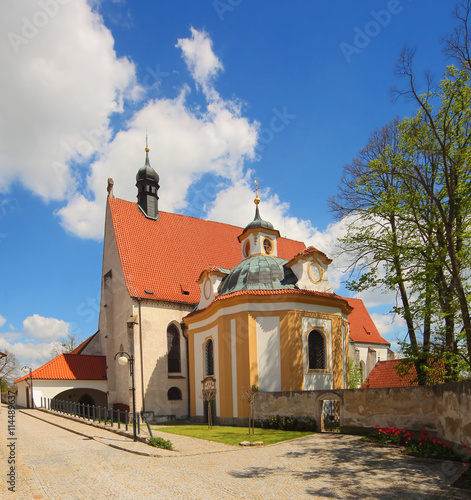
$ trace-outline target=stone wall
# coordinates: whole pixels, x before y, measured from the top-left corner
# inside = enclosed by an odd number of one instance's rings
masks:
[[[255,419],[264,419],[271,415],[315,418],[320,427],[323,400],[337,400],[341,401],[340,422],[342,432],[356,432],[372,429],[377,425],[384,427],[391,426],[411,430],[427,429],[435,433],[441,438],[451,442],[471,446],[471,382],[450,383],[433,386],[374,389],[359,389],[327,391],[307,391],[260,393],[255,403]]]

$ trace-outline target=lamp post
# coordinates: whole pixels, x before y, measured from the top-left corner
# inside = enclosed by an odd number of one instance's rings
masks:
[[[29,372],[30,377],[30,381],[31,399],[31,408],[34,409],[34,404],[33,385],[32,370],[31,368],[27,366],[23,366],[22,369],[23,372],[27,373]]]
[[[135,393],[134,370],[134,360],[133,355],[128,354],[127,352],[123,351],[123,347],[121,344],[120,349],[121,349],[114,357],[115,361],[117,359],[118,363],[123,366],[129,363],[129,366],[132,383],[132,393],[133,415],[133,420],[132,418],[133,426],[133,440],[137,442],[136,425],[136,416]]]

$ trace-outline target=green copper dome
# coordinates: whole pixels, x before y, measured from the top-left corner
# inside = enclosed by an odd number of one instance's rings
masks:
[[[258,255],[243,261],[231,270],[227,277],[220,284],[218,292],[221,295],[247,290],[270,290],[297,289],[296,283],[297,279],[294,273],[288,268],[283,267],[288,262],[280,258],[262,255]]]
[[[256,206],[256,210],[254,220],[247,225],[244,229],[244,232],[248,230],[248,229],[257,228],[264,228],[273,230],[273,225],[269,222],[261,219],[258,204]]]

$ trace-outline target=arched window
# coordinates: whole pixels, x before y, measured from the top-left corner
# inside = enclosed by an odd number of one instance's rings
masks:
[[[325,338],[323,334],[318,331],[314,330],[309,333],[308,338],[308,354],[309,368],[310,370],[321,369],[326,369],[326,353]]]
[[[180,341],[180,334],[177,327],[173,324],[168,327],[167,332],[167,336],[168,352],[167,356],[168,360],[168,373],[180,373],[181,371]]]
[[[204,351],[204,376],[210,376],[214,375],[214,362],[213,343],[212,339],[208,339],[205,344]]]
[[[168,400],[182,400],[182,394],[180,389],[176,387],[171,387],[168,391],[167,396]]]

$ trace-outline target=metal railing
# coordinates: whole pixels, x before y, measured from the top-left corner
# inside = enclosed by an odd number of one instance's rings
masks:
[[[122,424],[127,432],[132,425],[133,413],[128,411],[85,404],[69,401],[64,401],[46,398],[41,398],[41,407],[62,414],[69,415],[89,421],[95,422],[113,427],[116,425],[119,430]],[[138,434],[140,434],[140,414],[136,413],[136,425]]]

